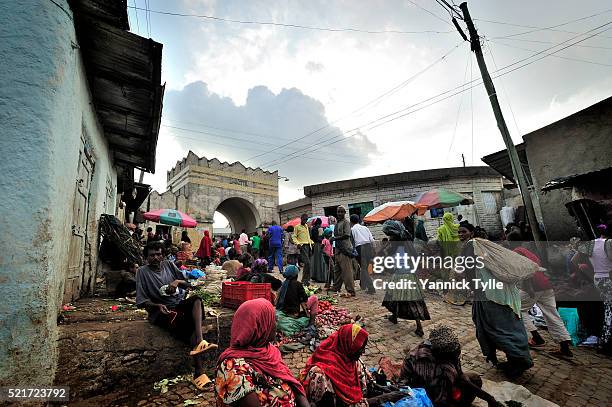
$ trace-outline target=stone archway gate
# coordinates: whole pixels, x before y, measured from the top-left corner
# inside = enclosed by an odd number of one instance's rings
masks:
[[[167,173],[167,191],[161,194],[156,191],[152,191],[147,201],[143,205],[142,210],[152,210],[162,208],[171,208],[181,210],[197,220],[198,227],[189,231],[195,250],[204,230],[213,231],[213,213],[218,211],[227,217],[234,233],[239,233],[244,228],[249,234],[259,229],[262,225],[278,219],[278,171],[272,172],[246,167],[239,162],[229,163],[198,156],[191,151]]]

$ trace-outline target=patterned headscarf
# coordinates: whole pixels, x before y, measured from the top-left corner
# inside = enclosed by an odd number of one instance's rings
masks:
[[[382,231],[385,235],[389,236],[393,240],[404,241],[408,239],[408,233],[404,226],[401,222],[394,220],[388,220],[384,222]]]

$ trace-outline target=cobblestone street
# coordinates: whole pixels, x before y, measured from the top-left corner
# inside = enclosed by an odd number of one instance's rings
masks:
[[[535,394],[563,406],[609,406],[608,396],[612,390],[612,360],[598,354],[593,350],[579,347],[574,349],[574,358],[566,359],[552,355],[552,351],[557,349],[544,330],[543,336],[548,342],[545,348],[532,352],[535,366],[514,382],[523,385]],[[387,310],[381,306],[383,293],[379,292],[371,296],[359,292],[357,298],[340,298],[337,306],[349,309],[354,316],[359,315],[365,318],[367,329],[370,335],[367,349],[364,359],[368,366],[376,366],[381,356],[386,356],[396,361],[401,361],[406,350],[419,343],[421,339],[414,335],[414,322],[402,320],[396,325],[386,320]],[[423,323],[426,337],[431,329],[438,324],[446,324],[452,326],[457,332],[463,345],[462,364],[464,370],[477,372],[487,379],[497,382],[506,381],[505,377],[493,367],[485,363],[475,336],[475,332],[471,319],[471,307],[449,305],[436,296],[428,295],[427,302],[432,319]],[[183,400],[191,400],[203,406],[214,405],[214,398],[212,390],[202,393],[196,391],[194,386],[188,383],[180,383],[175,386],[170,387],[168,392],[162,395],[153,390],[140,401],[136,405],[186,405]],[[311,353],[304,349],[284,356],[286,362],[296,375],[303,366]],[[504,360],[504,356],[500,354],[500,361]]]

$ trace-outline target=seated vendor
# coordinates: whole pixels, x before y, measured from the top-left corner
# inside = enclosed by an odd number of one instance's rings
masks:
[[[202,389],[210,381],[204,372],[201,354],[205,351],[218,347],[214,344],[210,344],[203,339],[202,331],[203,315],[202,303],[199,297],[184,299],[185,289],[191,287],[179,270],[172,262],[163,259],[163,244],[159,242],[152,242],[145,247],[144,254],[148,264],[141,267],[136,275],[136,303],[139,308],[146,308],[150,322],[167,330],[173,335],[186,342],[190,342],[193,347],[190,355],[195,357],[194,383],[198,389]]]
[[[306,366],[299,375],[309,402],[313,405],[319,406],[368,406],[367,393],[367,371],[360,359],[366,348],[368,337],[368,332],[357,324],[342,325],[339,330],[323,341],[308,360]]]
[[[247,281],[253,283],[269,283],[271,287],[271,302],[274,303],[276,302],[276,292],[280,289],[282,285],[282,281],[273,276],[271,273],[268,273],[268,263],[266,259],[262,258],[257,258],[254,262],[249,273],[242,275],[237,281]]]
[[[297,280],[299,270],[297,266],[293,265],[288,265],[283,272],[285,279],[280,289],[278,300],[276,304],[277,329],[286,335],[293,335],[310,326],[314,326],[316,317],[318,310],[318,298],[314,295],[309,297],[306,293],[303,284]]]
[[[262,258],[257,258],[254,262],[249,273],[241,276],[237,281],[247,281],[253,283],[267,283],[271,284],[271,289],[274,291],[278,291],[282,285],[282,281],[276,278],[270,273],[268,273],[268,263],[266,259]]]
[[[241,255],[238,259],[238,260],[242,265],[242,267],[238,269],[236,276],[236,279],[239,280],[244,276],[250,273],[251,271],[251,267],[253,262],[253,258],[250,254],[246,253]]]
[[[404,361],[399,379],[400,383],[416,388],[421,387],[425,389],[429,397],[435,406],[470,406],[476,397],[485,400],[489,406],[497,406],[496,400],[489,394],[481,389],[482,381],[479,375],[475,373],[464,373],[461,368],[460,360],[461,352],[461,346],[455,332],[449,327],[442,325],[432,329],[428,340],[423,342],[410,351]]]

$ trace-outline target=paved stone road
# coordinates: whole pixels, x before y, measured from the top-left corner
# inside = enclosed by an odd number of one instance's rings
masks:
[[[573,359],[563,359],[552,355],[550,351],[557,348],[552,342],[547,348],[532,352],[535,366],[514,382],[525,386],[533,393],[563,406],[610,406],[608,399],[612,392],[612,360],[597,354],[593,350],[582,348],[575,348]],[[340,298],[338,306],[349,309],[353,314],[365,317],[366,327],[371,336],[364,359],[369,366],[376,366],[380,357],[386,356],[400,362],[406,350],[417,344],[422,340],[414,335],[414,323],[410,321],[400,321],[396,326],[384,319],[388,312],[381,306],[382,292],[372,296],[359,293],[355,299]],[[432,320],[424,322],[425,336],[437,324],[446,324],[455,328],[463,345],[462,365],[465,370],[475,371],[487,379],[499,382],[507,379],[485,362],[475,337],[475,332],[471,319],[470,306],[461,307],[450,305],[433,296],[428,296],[427,301]],[[160,395],[152,391],[141,400],[137,405],[183,405],[185,399],[196,401],[203,406],[214,405],[212,391],[201,393],[188,383],[183,383],[170,388],[168,393]],[[295,374],[303,367],[309,355],[309,351],[303,350],[283,357]],[[549,339],[545,331],[542,337]],[[500,353],[500,361],[505,358]]]

